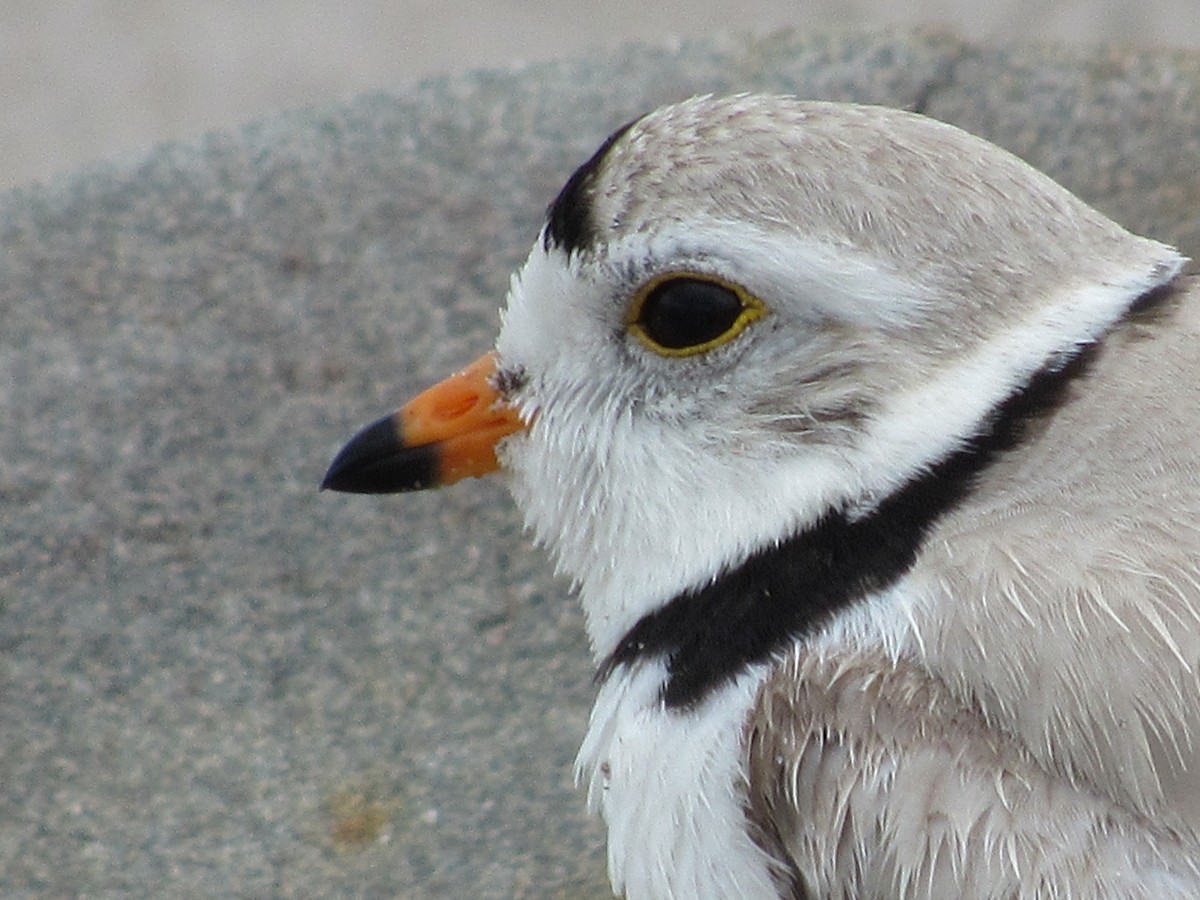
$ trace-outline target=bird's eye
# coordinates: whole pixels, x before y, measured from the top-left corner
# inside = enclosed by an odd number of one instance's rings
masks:
[[[735,337],[751,322],[763,315],[766,309],[762,302],[739,286],[707,274],[669,273],[652,279],[640,288],[634,298],[627,321],[629,331],[654,351],[666,356],[686,356],[700,353],[721,345]]]

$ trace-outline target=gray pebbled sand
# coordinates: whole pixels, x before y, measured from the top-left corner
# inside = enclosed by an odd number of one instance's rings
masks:
[[[522,529],[501,485],[471,481],[432,495],[370,499],[317,493],[328,458],[355,429],[489,347],[509,273],[534,239],[541,212],[569,173],[614,126],[659,103],[706,91],[768,90],[917,107],[995,140],[1034,162],[1126,225],[1200,254],[1200,57],[1193,54],[967,45],[947,37],[895,34],[828,37],[782,34],[685,45],[676,52],[633,47],[611,58],[433,80],[411,90],[278,117],[185,145],[162,146],[137,165],[89,169],[44,188],[17,190],[0,197],[0,503],[0,895],[6,897],[605,898],[602,829],[586,816],[570,772],[593,689],[580,614]]]

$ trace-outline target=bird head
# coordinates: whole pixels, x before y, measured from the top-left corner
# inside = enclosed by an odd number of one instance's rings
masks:
[[[697,98],[650,113],[617,131],[571,178],[553,203],[527,261],[513,278],[494,353],[358,435],[333,462],[324,486],[340,490],[378,492],[429,487],[500,468],[535,535],[580,587],[596,654],[605,656],[638,619],[680,593],[832,514],[858,517],[978,437],[1013,391],[1101,336],[1141,294],[1175,274],[1180,259],[1161,244],[1132,236],[1009,153],[948,125],[908,112],[775,97]]]

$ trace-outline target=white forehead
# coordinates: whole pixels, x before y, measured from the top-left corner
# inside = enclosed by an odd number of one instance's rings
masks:
[[[552,338],[558,346],[578,335],[593,341],[598,329],[620,329],[629,301],[640,284],[666,271],[712,274],[738,283],[765,301],[775,313],[789,306],[792,319],[835,320],[866,326],[914,326],[932,304],[932,291],[886,260],[880,260],[854,248],[836,247],[824,240],[739,222],[713,220],[698,229],[667,223],[660,231],[617,236],[597,252],[571,255],[538,242],[521,270],[513,278],[503,336],[510,338],[515,318],[522,320],[518,331],[536,342]],[[507,340],[499,347],[504,356]]]

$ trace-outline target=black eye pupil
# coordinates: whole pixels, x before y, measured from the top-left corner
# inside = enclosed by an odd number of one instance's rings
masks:
[[[645,335],[661,347],[668,349],[684,349],[701,345],[719,338],[734,326],[744,308],[739,296],[727,286],[705,280],[688,278],[677,278],[663,282],[652,289],[640,307],[637,323]]]

